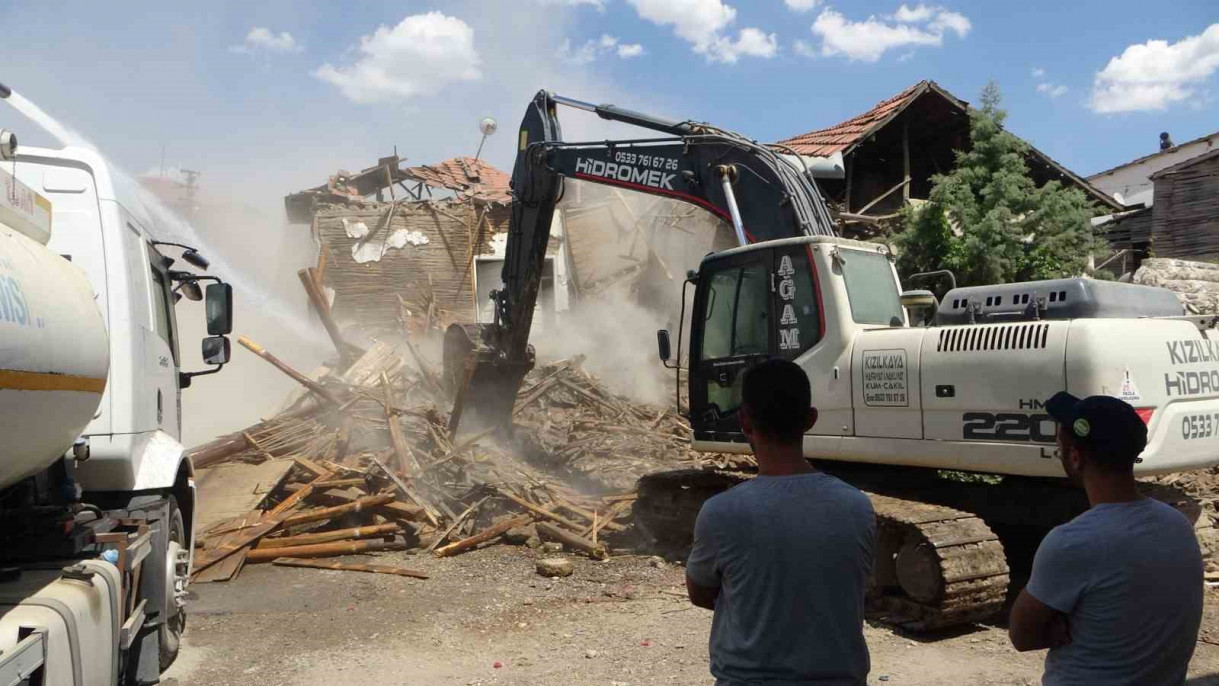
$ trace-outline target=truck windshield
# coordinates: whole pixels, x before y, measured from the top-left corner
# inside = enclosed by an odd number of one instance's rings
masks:
[[[841,250],[842,269],[854,323],[893,326],[894,320],[904,324],[903,310],[889,259],[886,255],[852,250]]]

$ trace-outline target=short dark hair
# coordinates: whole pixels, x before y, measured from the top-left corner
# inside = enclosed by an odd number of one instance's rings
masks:
[[[803,435],[811,403],[811,391],[809,379],[803,369],[795,363],[781,359],[770,359],[751,366],[743,373],[741,394],[741,407],[750,417],[756,430],[764,435],[783,440],[795,440]]]

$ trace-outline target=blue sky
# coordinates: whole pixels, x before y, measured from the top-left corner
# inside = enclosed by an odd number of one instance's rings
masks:
[[[53,13],[43,3],[11,1],[0,8],[0,20],[11,32],[0,48],[0,79],[77,129],[123,165],[137,172],[158,168],[164,146],[167,164],[201,170],[204,187],[265,208],[275,207],[283,193],[319,183],[337,167],[358,168],[397,148],[415,163],[473,152],[478,143],[477,120],[488,115],[498,118],[502,132],[488,141],[485,155],[499,166],[510,167],[515,126],[532,92],[544,86],[573,97],[712,122],[769,141],[838,122],[926,77],[971,102],[989,78],[999,82],[1010,114],[1009,128],[1080,174],[1093,173],[1155,150],[1158,132],[1167,129],[1178,143],[1219,129],[1219,6],[1212,0],[1188,0],[1172,3],[948,0],[942,3],[698,0],[548,0],[336,3],[271,1],[267,2],[151,3],[65,3]],[[630,134],[577,113],[563,113],[567,138]],[[17,128],[30,143],[47,142],[9,112],[0,110],[0,126]]]

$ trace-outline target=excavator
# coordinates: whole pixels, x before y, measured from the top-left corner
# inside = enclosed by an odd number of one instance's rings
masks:
[[[603,184],[698,205],[731,224],[738,246],[706,255],[682,288],[694,288],[691,313],[681,312],[680,347],[689,321],[687,366],[667,331],[658,332],[658,350],[665,365],[686,370],[693,449],[710,453],[750,453],[738,419],[741,371],[760,360],[776,357],[792,360],[807,371],[820,420],[804,437],[804,454],[822,469],[859,487],[871,498],[878,520],[878,544],[869,599],[894,623],[912,630],[936,630],[986,619],[1001,610],[1045,531],[1087,509],[1083,493],[1067,484],[1055,450],[1055,424],[1042,405],[1056,391],[1116,396],[1132,403],[1149,427],[1149,442],[1135,473],[1147,477],[1219,465],[1219,317],[1186,314],[1175,295],[1164,289],[1083,278],[952,288],[940,300],[928,290],[903,290],[889,247],[840,237],[815,181],[819,161],[703,123],[670,121],[607,105],[595,105],[540,91],[525,112],[513,174],[513,205],[500,291],[493,292],[494,323],[450,326],[445,338],[445,370],[458,390],[454,416],[468,427],[508,426],[519,383],[535,362],[528,336],[554,214],[567,178]],[[634,522],[659,542],[689,543],[698,509],[707,498],[751,477],[748,471],[685,469],[647,475],[640,479]],[[581,143],[563,142],[556,113],[560,104],[659,132],[666,137]],[[1147,483],[1148,493],[1180,508],[1192,521],[1208,558],[1216,536],[1212,519],[1180,492]]]

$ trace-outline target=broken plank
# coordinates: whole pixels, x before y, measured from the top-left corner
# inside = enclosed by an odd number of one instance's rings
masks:
[[[291,547],[249,550],[246,554],[246,563],[253,563],[269,562],[279,557],[331,557],[366,553],[373,552],[405,549],[405,545],[378,539],[367,540],[345,541]]]
[[[436,549],[434,554],[438,557],[444,557],[451,556],[474,547],[482,543],[498,537],[510,529],[520,526],[525,526],[534,520],[533,515],[522,515],[517,517],[504,520],[473,536]]]
[[[568,546],[588,553],[592,558],[600,560],[608,558],[608,553],[604,545],[595,543],[581,536],[569,532],[554,525],[543,522],[538,522],[536,527],[540,535]]]
[[[328,390],[309,379],[298,371],[269,352],[260,345],[243,336],[238,338],[238,343],[271,364],[282,372],[326,401],[338,405],[338,400]]]
[[[363,497],[347,504],[303,512],[283,519],[283,526],[288,527],[295,526],[300,524],[329,519],[342,515],[367,511],[373,507],[393,501],[395,496],[388,494]]]
[[[446,539],[474,512],[491,496],[486,496],[468,507],[457,517],[454,520],[450,527],[437,537],[433,541],[427,548],[427,552],[431,552],[442,542]]]
[[[400,501],[395,501],[375,506],[371,510],[376,514],[394,520],[416,522],[424,520],[426,516],[421,507]],[[354,502],[361,496],[345,491],[336,489],[320,490],[311,491],[307,496],[310,502],[329,506],[346,504]],[[294,484],[289,484],[285,489],[296,494],[307,487]]]
[[[283,482],[292,466],[292,460],[269,460],[261,464],[229,463],[198,470],[196,477],[197,500],[196,531],[206,531],[220,523],[238,518],[258,508],[268,494]]]
[[[433,526],[440,527],[439,514],[432,505],[419,495],[417,491],[405,482],[396,474],[387,467],[380,457],[373,455],[372,460],[391,480],[400,491],[415,502],[422,508],[425,515]]]
[[[391,536],[402,531],[401,527],[397,522],[378,525],[366,526],[277,538],[263,538],[256,547],[258,549],[277,548],[316,544],[347,540],[370,538],[381,536]]]
[[[272,565],[306,568],[388,574],[420,579],[429,579],[428,574],[408,569],[383,565],[375,565],[357,564],[294,558],[278,558],[272,561]]]

